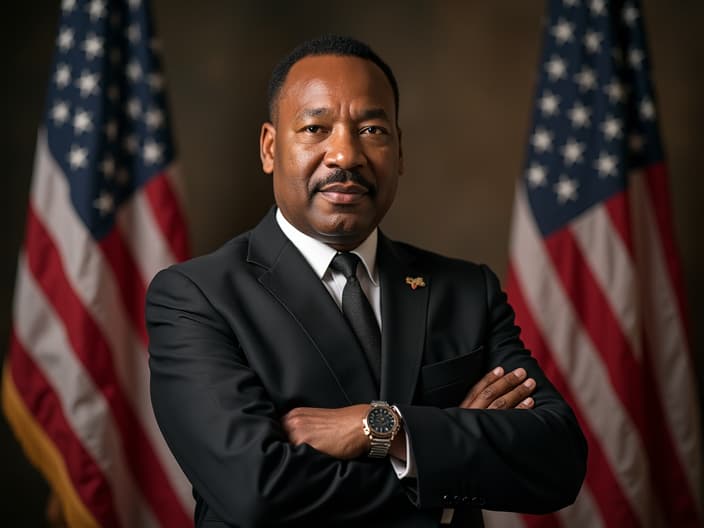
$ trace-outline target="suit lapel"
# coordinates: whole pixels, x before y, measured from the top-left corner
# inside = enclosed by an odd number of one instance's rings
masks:
[[[285,236],[276,223],[273,209],[253,232],[250,242],[248,261],[267,268],[259,278],[259,282],[273,294],[303,329],[327,366],[350,404],[366,402],[379,396],[362,351],[341,312],[325,287],[297,249]]]
[[[398,246],[380,234],[378,250],[378,265],[381,285],[382,337],[382,364],[381,397],[388,402],[408,404],[412,401],[424,348],[428,298],[430,286],[430,275],[412,267],[411,261]],[[425,285],[414,288],[405,282],[407,277],[422,277]]]

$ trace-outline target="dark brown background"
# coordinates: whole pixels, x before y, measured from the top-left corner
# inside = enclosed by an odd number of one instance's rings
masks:
[[[211,250],[236,233],[252,226],[272,203],[270,179],[261,172],[258,157],[258,128],[265,115],[265,87],[272,65],[300,40],[325,32],[347,33],[369,42],[394,69],[401,87],[401,116],[407,169],[395,204],[382,226],[388,234],[447,254],[487,262],[503,277],[507,261],[507,242],[514,182],[522,167],[540,45],[543,1],[488,1],[377,0],[339,1],[215,0],[193,1],[155,0],[154,7],[157,28],[162,39],[177,141],[186,182],[191,230],[196,254]],[[671,175],[677,237],[682,252],[696,355],[701,360],[702,330],[699,322],[704,315],[703,282],[697,266],[702,260],[703,237],[696,234],[702,225],[702,125],[704,121],[704,46],[702,39],[704,4],[700,0],[646,1],[645,9],[662,129]],[[0,343],[7,343],[17,252],[21,242],[37,124],[41,118],[59,11],[59,0],[3,5],[2,53],[4,124],[0,129],[4,192],[0,193],[0,216],[7,233],[0,248]],[[39,476],[25,462],[4,421],[0,417],[0,524],[4,526],[42,526],[45,489]]]

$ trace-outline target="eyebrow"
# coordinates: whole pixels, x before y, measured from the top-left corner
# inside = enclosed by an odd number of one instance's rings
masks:
[[[331,109],[327,107],[319,107],[315,108],[306,108],[300,111],[297,115],[297,119],[302,119],[319,117],[332,113]],[[362,112],[358,119],[360,120],[381,119],[389,120],[387,113],[383,108],[370,108],[362,111]]]

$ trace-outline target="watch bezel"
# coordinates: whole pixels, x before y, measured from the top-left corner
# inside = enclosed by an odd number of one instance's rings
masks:
[[[392,441],[400,428],[400,420],[398,415],[390,405],[383,403],[378,403],[374,402],[363,419],[364,433],[371,438],[378,439],[388,439]],[[390,431],[386,432],[380,431],[376,429],[370,424],[369,419],[373,412],[384,412],[389,414],[393,420],[393,425]]]

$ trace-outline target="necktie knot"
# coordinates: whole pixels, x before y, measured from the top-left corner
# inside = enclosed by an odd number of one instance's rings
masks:
[[[356,277],[356,272],[357,266],[360,261],[359,257],[353,253],[345,252],[343,253],[338,253],[333,259],[330,265],[330,268],[344,275],[345,279],[349,280],[352,277]]]

